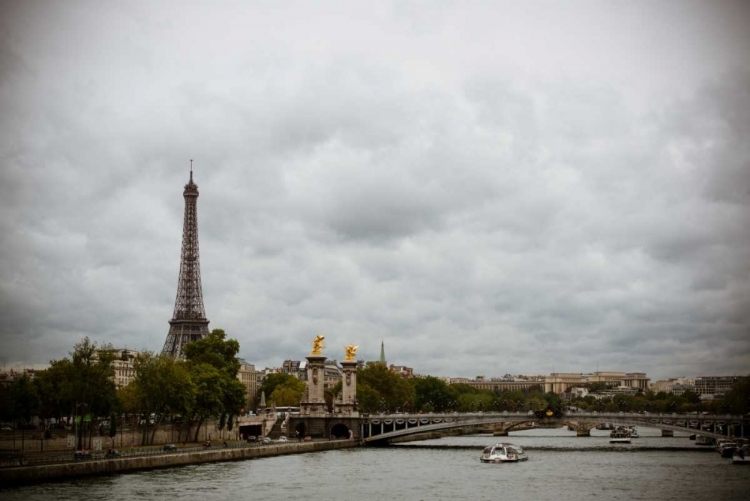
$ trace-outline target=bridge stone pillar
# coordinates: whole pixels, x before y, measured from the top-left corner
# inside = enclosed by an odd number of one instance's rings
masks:
[[[357,361],[341,361],[343,376],[341,400],[334,404],[336,413],[347,415],[353,417],[358,417],[358,412],[356,408]]]
[[[673,430],[669,430],[663,429],[661,431],[661,436],[664,437],[673,437],[674,435],[674,434]]]
[[[508,428],[510,428],[511,424],[507,423],[497,423],[493,425],[494,430],[493,431],[493,436],[508,436]]]
[[[306,357],[308,361],[307,368],[307,386],[306,395],[303,396],[303,400],[300,404],[300,414],[308,416],[327,416],[327,406],[324,396],[324,371],[326,356],[312,355]]]
[[[568,427],[576,431],[576,437],[590,437],[591,435],[590,433],[591,429],[595,428],[595,424],[590,422],[578,421],[574,422],[568,422]]]

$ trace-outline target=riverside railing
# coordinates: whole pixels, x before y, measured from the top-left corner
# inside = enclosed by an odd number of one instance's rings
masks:
[[[144,457],[162,455],[186,454],[205,451],[229,449],[243,449],[261,447],[266,445],[286,443],[291,442],[271,442],[267,444],[260,442],[234,442],[220,445],[181,447],[167,450],[161,449],[142,449],[131,451],[119,451],[115,454],[110,454],[105,451],[92,452],[84,457],[74,452],[69,452],[57,454],[46,454],[42,456],[25,456],[18,451],[10,451],[0,452],[0,468],[6,468],[26,466],[39,466],[52,464],[73,463],[92,461],[108,461],[123,458]]]

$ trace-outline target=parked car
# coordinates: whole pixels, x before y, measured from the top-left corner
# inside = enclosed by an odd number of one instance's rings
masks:
[[[173,451],[177,450],[177,447],[174,445],[176,444],[169,443],[171,444],[166,444],[163,446],[163,450],[166,451]]]
[[[263,437],[261,441],[264,444],[269,444],[271,443],[271,439],[268,437]]]
[[[79,450],[74,452],[74,459],[78,460],[81,459],[90,459],[91,457],[91,452],[88,450]]]
[[[257,440],[256,436],[252,435],[249,436],[248,435],[246,439],[248,443],[255,442]]]
[[[276,441],[281,442],[287,442],[288,440],[286,436],[280,436],[278,440]]]
[[[12,427],[8,426],[2,426],[2,431],[12,431],[13,429]]]
[[[110,449],[106,452],[105,457],[108,458],[115,458],[120,457],[120,452],[114,449]]]

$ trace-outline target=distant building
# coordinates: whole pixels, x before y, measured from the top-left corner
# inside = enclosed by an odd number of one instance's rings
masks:
[[[661,392],[669,394],[680,395],[686,391],[695,391],[695,378],[680,377],[676,378],[670,378],[666,380],[659,380],[650,385],[650,390],[655,393],[659,393]]]
[[[575,387],[570,389],[570,393],[571,397],[577,397],[581,398],[586,397],[589,393],[588,389],[584,387]]]
[[[593,383],[603,383],[613,390],[619,392],[636,392],[639,390],[646,391],[649,387],[649,379],[645,373],[605,372],[598,371],[593,373],[553,373],[548,376],[543,377],[543,388],[545,393],[552,392],[559,394],[565,393],[568,388]]]
[[[134,360],[140,355],[139,351],[132,350],[125,348],[116,348],[113,350],[115,358],[113,362],[114,374],[114,380],[116,388],[119,389],[129,385],[135,378],[135,371]]]
[[[410,378],[414,377],[414,373],[413,368],[404,366],[397,366],[392,364],[388,367],[390,371],[400,374],[403,378]]]
[[[240,368],[238,372],[237,377],[246,389],[246,411],[252,408],[256,399],[259,386],[263,379],[264,373],[256,370],[254,364],[249,363],[242,359],[237,359],[240,363]]]
[[[695,378],[695,392],[702,396],[707,395],[719,396],[727,392],[735,383],[742,378],[739,376],[703,376]]]
[[[501,380],[471,380],[465,381],[461,380],[459,384],[464,384],[478,389],[489,390],[496,392],[520,390],[523,391],[529,391],[535,389],[541,390],[543,388],[543,384],[537,381],[525,381],[521,380],[515,381],[508,381],[500,379]],[[463,379],[461,378],[452,378],[451,384],[455,384],[457,383],[456,379]]]
[[[24,369],[17,371],[13,369],[8,370],[10,371],[0,370],[0,386],[5,387],[11,386],[16,379],[25,375],[30,379],[34,380],[36,373],[41,371],[34,369]]]
[[[284,360],[282,366],[282,370],[284,373],[291,374],[297,376],[299,375],[301,361],[297,360]]]
[[[329,390],[333,388],[337,383],[343,379],[343,374],[336,360],[326,360],[324,367],[324,378],[323,382],[324,390]]]

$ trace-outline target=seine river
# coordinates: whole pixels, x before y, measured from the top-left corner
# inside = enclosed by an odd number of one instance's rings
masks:
[[[506,440],[528,448],[529,461],[513,464],[481,464],[478,458],[482,447],[504,439],[479,435],[446,438],[387,448],[363,448],[295,455],[227,463],[218,463],[79,480],[0,490],[3,501],[64,500],[281,500],[446,500],[647,500],[750,500],[750,467],[733,465],[715,452],[684,451],[680,448],[700,449],[686,437],[662,438],[658,430],[639,428],[640,436],[630,445],[610,446],[607,432],[592,431],[592,437],[579,438],[567,430],[531,430],[513,433]]]

